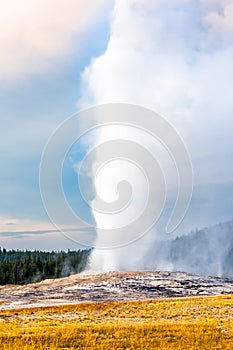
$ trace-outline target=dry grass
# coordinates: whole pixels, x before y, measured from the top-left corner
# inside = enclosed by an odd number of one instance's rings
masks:
[[[190,349],[233,349],[233,296],[222,296],[220,297],[206,297],[179,299],[106,303],[96,303],[62,306],[0,311],[0,349],[31,349],[102,349],[106,350],[127,349],[169,349],[173,350]]]

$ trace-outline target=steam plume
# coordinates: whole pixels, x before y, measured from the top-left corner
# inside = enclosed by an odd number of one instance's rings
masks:
[[[83,93],[78,105],[82,108],[102,103],[117,102],[133,103],[150,108],[163,115],[174,125],[182,136],[191,153],[194,169],[196,185],[224,181],[233,177],[232,168],[229,163],[233,142],[229,132],[232,128],[233,93],[232,89],[233,73],[232,61],[233,51],[233,0],[200,1],[168,0],[158,1],[116,0],[111,25],[111,36],[105,53],[94,60],[83,72]],[[147,268],[153,254],[153,247],[158,246],[157,232],[153,231],[134,244],[113,250],[93,250],[90,268],[107,270],[124,269],[138,269]],[[213,240],[213,251],[217,260],[218,242]],[[103,130],[98,136],[98,143],[108,137]],[[162,258],[155,265],[168,267]],[[170,177],[171,193],[174,189],[173,177]],[[143,194],[143,188],[139,187],[139,199]],[[182,268],[188,268],[188,262],[184,260]],[[164,172],[172,168],[166,164]],[[222,140],[216,148],[216,139]],[[217,270],[213,268],[212,272],[219,274]],[[117,172],[121,173],[123,169],[119,168]],[[100,239],[97,231],[97,241]],[[97,225],[101,224],[97,218]]]

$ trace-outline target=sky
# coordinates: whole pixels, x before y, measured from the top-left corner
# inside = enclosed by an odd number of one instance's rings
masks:
[[[33,249],[76,249],[79,245],[58,232],[49,219],[42,203],[39,185],[39,169],[42,152],[49,137],[56,127],[73,114],[99,104],[120,102],[136,104],[150,109],[164,116],[176,129],[183,139],[190,153],[194,174],[194,188],[192,200],[187,214],[177,233],[187,233],[193,229],[232,219],[233,197],[232,133],[233,127],[233,0],[114,0],[82,0],[14,1],[0,1],[0,50],[0,114],[1,118],[0,157],[0,246],[8,248]],[[89,217],[93,215],[83,203],[80,193],[76,191],[77,169],[74,165],[80,161],[88,148],[88,138],[84,143],[74,146],[64,165],[63,179],[64,191],[74,209]],[[171,198],[160,224],[161,231],[175,198]],[[85,232],[81,224],[78,230]]]

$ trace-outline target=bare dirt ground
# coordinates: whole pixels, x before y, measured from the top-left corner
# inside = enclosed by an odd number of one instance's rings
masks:
[[[6,309],[67,304],[71,304],[100,301],[101,302],[112,301],[153,299],[175,297],[185,297],[229,294],[233,294],[233,279],[226,279],[214,277],[194,275],[181,272],[138,271],[134,272],[84,273],[64,278],[56,279],[50,279],[37,283],[20,286],[10,285],[4,286],[0,286],[0,309]]]

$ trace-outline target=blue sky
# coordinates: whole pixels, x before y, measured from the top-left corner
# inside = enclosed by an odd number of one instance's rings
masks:
[[[161,113],[176,127],[188,146],[193,162],[195,177],[193,200],[180,232],[186,232],[190,229],[232,219],[233,191],[232,143],[231,139],[233,104],[232,78],[233,28],[233,0],[191,1],[175,0],[173,5],[170,1],[126,0],[86,2],[68,1],[65,6],[62,1],[38,2],[33,4],[25,0],[13,10],[9,5],[2,5],[2,32],[6,35],[0,38],[2,57],[0,61],[0,113],[1,117],[0,190],[0,245],[9,248],[67,249],[78,247],[74,243],[57,234],[49,221],[41,200],[39,188],[39,167],[41,154],[48,138],[55,128],[68,117],[87,107],[108,102],[125,102],[139,104]],[[84,211],[87,216],[91,215],[84,205],[79,193],[74,191],[77,175],[67,160],[64,170],[64,189],[76,211]],[[79,157],[86,152],[78,145]]]
[[[22,226],[25,220],[32,220],[32,231],[40,229],[40,222],[49,221],[42,204],[39,188],[39,167],[41,154],[48,138],[54,129],[64,120],[78,111],[77,104],[80,94],[80,75],[85,66],[91,62],[92,58],[101,54],[106,48],[110,33],[109,20],[109,6],[102,6],[102,13],[98,13],[88,28],[81,28],[82,32],[81,41],[78,33],[72,40],[72,47],[68,55],[64,49],[59,58],[48,56],[51,61],[48,67],[44,69],[40,61],[33,63],[38,65],[38,69],[28,73],[26,67],[32,63],[33,57],[25,58],[25,69],[23,73],[14,72],[0,78],[1,134],[1,141],[0,208],[0,216],[2,220],[2,233],[5,229],[5,221],[17,221],[18,232],[25,231]],[[27,238],[22,244],[4,241],[4,232],[1,237],[1,246],[14,247],[27,245]],[[38,241],[36,240],[27,246],[36,248]],[[13,233],[14,238],[22,236]],[[79,13],[77,12],[76,17],[78,22]],[[42,4],[45,9],[47,4]],[[71,243],[67,242],[66,248]],[[22,7],[28,5],[22,3]],[[74,4],[74,10],[78,11]],[[23,223],[19,225],[17,220]],[[55,229],[51,225],[51,230]],[[15,40],[17,45],[17,37]]]

